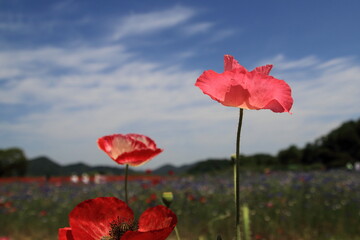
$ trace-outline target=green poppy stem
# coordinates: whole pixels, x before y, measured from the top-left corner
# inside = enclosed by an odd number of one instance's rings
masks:
[[[177,240],[181,240],[179,232],[176,226],[174,227],[176,228],[174,228]]]
[[[125,166],[125,183],[124,181],[125,185],[125,201],[127,205],[128,203],[128,185],[127,187],[128,183],[128,170],[129,166],[127,163]]]
[[[236,240],[241,240],[240,221],[240,139],[241,131],[243,116],[243,110],[244,109],[240,108],[240,112],[238,126],[237,134],[236,147],[236,157],[234,167],[234,178],[235,198],[235,206],[236,212],[235,216],[236,228]]]

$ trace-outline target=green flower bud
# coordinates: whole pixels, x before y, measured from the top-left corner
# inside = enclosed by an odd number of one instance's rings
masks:
[[[173,193],[171,192],[163,192],[162,196],[162,200],[165,206],[170,207],[171,204],[173,200]]]

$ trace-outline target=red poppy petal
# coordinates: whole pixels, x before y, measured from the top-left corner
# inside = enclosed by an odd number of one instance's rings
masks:
[[[137,166],[143,164],[163,151],[164,150],[156,148],[156,143],[150,138],[146,136],[132,133],[124,135],[120,134],[116,134],[102,137],[98,139],[98,145],[101,150],[108,154],[108,156],[118,163],[121,164],[129,164],[133,166]]]
[[[122,236],[121,240],[163,240],[167,238],[173,230],[177,222],[177,218],[175,214],[168,208],[161,205],[159,205],[148,209],[140,216],[139,223],[139,227],[138,231],[128,231]]]
[[[98,240],[105,236],[109,236],[108,235],[110,229],[110,223],[117,219],[118,217],[124,221],[133,221],[133,211],[127,206],[125,202],[113,197],[101,197],[93,199],[87,200],[77,205],[71,212],[69,216],[71,229],[72,229],[72,234],[76,240]]]
[[[274,65],[265,65],[267,66],[262,66],[258,67],[251,71],[251,72],[255,72],[267,75],[269,75],[270,72],[273,66]]]
[[[234,69],[240,69],[241,71],[248,72],[245,67],[241,66],[238,62],[233,56],[229,55],[225,55],[224,58],[224,71],[230,71]]]
[[[121,240],[164,240],[170,235],[173,230],[174,229],[169,227],[161,230],[148,232],[141,232],[127,231],[121,238]]]
[[[109,155],[108,156],[114,160],[116,160],[120,155],[124,153],[133,151],[137,149],[140,149],[145,147],[144,143],[137,141],[126,135],[119,134],[115,134],[113,135],[105,136],[101,138],[98,139],[98,145],[101,150],[102,150]]]
[[[150,160],[154,157],[159,154],[164,150],[160,149],[154,149],[156,150],[148,149],[144,149],[142,150],[138,150],[122,154],[123,155],[118,156],[118,157],[115,161],[120,164],[128,164],[131,166],[138,166],[143,164]]]
[[[232,79],[233,73],[228,71],[220,74],[215,72],[211,70],[208,70],[203,73],[197,80],[195,84],[195,86],[199,87],[203,92],[203,93],[208,95],[213,99],[220,102],[224,101],[226,93],[230,90]]]
[[[64,228],[60,228],[58,231],[58,240],[74,240],[72,233],[72,231],[70,227],[66,227]]]
[[[156,143],[150,138],[146,136],[138,134],[127,134],[127,136],[131,137],[133,140],[138,141],[144,144],[144,147],[154,149],[156,149]]]
[[[197,86],[206,94],[215,100],[226,106],[237,107],[247,109],[269,109],[275,112],[289,112],[292,106],[293,102],[291,95],[291,89],[285,81],[277,79],[268,75],[272,69],[272,65],[268,65],[255,68],[253,71],[249,72],[243,67],[230,55],[224,55],[225,71],[220,74],[210,70],[204,72],[197,80],[195,84]]]
[[[247,79],[249,80],[246,84],[248,90],[250,95],[249,98],[249,106],[255,107],[252,109],[269,109],[275,112],[289,112],[292,106],[293,102],[291,95],[291,89],[285,81],[277,79],[271,76],[268,76],[254,72],[250,72]]]
[[[167,228],[174,228],[177,222],[177,218],[175,214],[168,208],[164,206],[160,205],[150,208],[143,212],[139,219],[139,227],[138,231],[141,232],[145,232],[159,230]]]

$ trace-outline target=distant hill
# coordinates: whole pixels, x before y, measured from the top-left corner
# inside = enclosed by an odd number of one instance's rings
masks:
[[[188,174],[193,174],[210,173],[214,173],[227,169],[232,168],[232,163],[230,159],[209,159],[207,160],[198,162],[189,168],[187,171]]]
[[[59,164],[47,157],[41,156],[28,161],[28,168],[27,175],[30,176],[68,176],[72,174],[94,173],[98,173],[116,175],[124,175],[124,168],[120,167],[96,166],[93,167],[83,163],[77,163],[63,166]],[[184,165],[178,167],[168,164],[158,168],[152,171],[153,174],[158,175],[167,175],[171,170],[174,174],[178,175],[190,173],[192,174],[208,172],[214,172],[222,169],[229,166],[230,162],[229,160],[221,160],[213,159],[211,160],[200,161],[193,164]],[[130,173],[137,174],[141,173],[141,171],[136,171],[129,169]]]
[[[310,169],[315,167],[319,169],[327,168],[326,169],[343,167],[348,163],[354,163],[360,160],[360,119],[345,122],[335,129],[329,132],[328,134],[317,139],[312,143],[306,144],[304,148],[299,148],[293,145],[285,149],[279,151],[277,155],[264,154],[242,155],[240,163],[243,169],[248,169],[252,170],[269,168],[274,169]],[[27,176],[43,176],[47,175],[56,176],[64,176],[73,174],[92,173],[114,174],[119,175],[124,174],[124,167],[90,166],[83,163],[79,163],[63,166],[44,156],[41,156],[28,161]],[[153,170],[153,174],[160,175],[167,175],[170,170],[178,175],[183,174],[212,173],[232,168],[230,159],[207,159],[191,164],[178,167],[168,164]],[[133,174],[142,173],[131,168]]]
[[[119,167],[96,166],[94,167],[89,166],[83,163],[79,163],[62,166],[55,162],[49,158],[44,156],[43,156],[28,160],[28,164],[27,175],[30,176],[44,176],[48,175],[53,176],[67,176],[72,174],[93,173],[111,174],[118,175],[124,174],[124,169]],[[130,170],[131,173],[135,171]]]
[[[169,173],[171,171],[178,175],[178,174],[182,174],[187,173],[188,169],[189,169],[194,165],[185,165],[178,167],[174,166],[170,164],[168,164],[154,170],[153,173],[153,174],[158,175],[165,175]]]
[[[40,176],[49,175],[56,176],[61,175],[61,170],[62,166],[56,163],[48,158],[44,156],[41,156],[28,161],[27,170],[27,175],[32,176]]]

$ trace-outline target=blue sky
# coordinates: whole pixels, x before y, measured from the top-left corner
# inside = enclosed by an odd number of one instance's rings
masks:
[[[223,71],[223,54],[231,54],[248,69],[264,64],[274,64],[273,76],[287,81],[293,90],[294,104],[291,114],[276,114],[269,111],[245,111],[242,139],[242,153],[249,154],[262,152],[274,154],[294,143],[300,147],[336,127],[343,121],[359,118],[360,74],[360,33],[358,29],[360,21],[360,1],[288,1],[113,1],[48,1],[6,1],[0,0],[0,148],[21,147],[29,158],[46,155],[60,163],[67,164],[81,161],[91,165],[115,165],[96,145],[97,138],[114,133],[138,133],[147,135],[154,139],[164,152],[141,168],[153,168],[169,163],[179,166],[210,157],[227,157],[235,151],[235,139],[238,109],[225,107],[213,101],[194,86],[197,77],[205,70]]]

